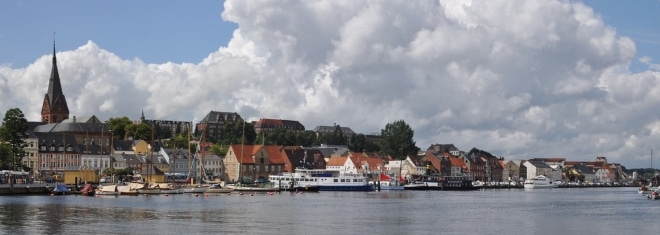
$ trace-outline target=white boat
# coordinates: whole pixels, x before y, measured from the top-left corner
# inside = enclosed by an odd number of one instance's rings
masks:
[[[118,190],[120,195],[137,195],[138,193],[138,189],[140,189],[144,188],[144,184],[142,183],[138,183],[132,182],[126,185],[121,185],[117,186],[117,190]]]
[[[137,192],[140,194],[175,194],[179,193],[179,190],[174,188],[171,184],[165,183],[159,183],[151,186],[138,189],[137,188]]]
[[[95,195],[109,195],[114,196],[119,195],[119,192],[117,188],[117,185],[113,184],[114,185],[103,185],[99,186],[95,192]]]
[[[403,184],[404,180],[402,177],[398,177],[399,179],[394,178],[390,176],[381,173],[380,177],[380,181],[374,182],[370,181],[369,184],[373,185],[376,190],[404,190],[404,188]]]
[[[208,187],[209,186],[198,185],[196,186],[189,187],[185,188],[183,188],[179,191],[181,191],[184,193],[204,193],[207,191]]]
[[[271,192],[278,191],[279,189],[272,186],[266,186],[248,185],[227,185],[226,188],[231,189],[234,191],[253,192]]]
[[[638,189],[638,193],[642,195],[646,195],[650,194],[658,189],[657,187],[652,187],[650,183],[647,187],[647,185],[643,185]]]
[[[373,191],[374,189],[373,185],[370,185],[367,176],[360,174],[344,174],[336,170],[320,169],[296,169],[294,173],[284,173],[277,175],[270,175],[269,178],[270,182],[276,182],[275,184],[287,189],[292,185],[297,183],[298,187],[318,187],[318,191]]]
[[[652,200],[660,199],[660,192],[657,191],[659,190],[655,190],[653,191],[649,194],[647,195],[647,199]]]
[[[206,193],[229,193],[233,191],[234,190],[226,187],[222,187],[221,184],[213,184],[207,188],[205,192]]]
[[[558,184],[554,182],[549,178],[543,175],[540,175],[533,178],[529,179],[527,179],[524,183],[524,188],[527,189],[549,188],[554,188],[558,187]]]

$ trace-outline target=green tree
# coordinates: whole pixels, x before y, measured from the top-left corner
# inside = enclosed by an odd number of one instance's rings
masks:
[[[135,139],[143,140],[148,141],[152,141],[152,135],[154,139],[158,138],[156,135],[155,130],[150,124],[146,123],[142,123],[138,124],[132,124],[128,125],[125,127],[125,131],[128,135],[133,137]],[[151,132],[154,131],[154,133]]]
[[[220,144],[213,144],[211,147],[210,151],[214,154],[220,157],[225,157],[228,151],[229,147],[225,145],[224,146]]]
[[[310,147],[313,145],[317,138],[317,136],[315,132],[310,130],[306,130],[306,131],[299,133],[297,133],[296,138],[296,143],[295,145],[299,146]]]
[[[6,143],[10,148],[10,152],[3,161],[6,164],[10,164],[12,170],[18,170],[17,166],[22,165],[22,157],[24,156],[24,152],[23,148],[27,146],[27,144],[24,140],[28,129],[27,121],[22,111],[16,107],[7,111],[3,120],[2,126],[0,128],[0,142]]]
[[[391,156],[397,160],[402,160],[410,155],[414,156],[418,153],[419,149],[413,139],[414,135],[414,131],[410,127],[404,120],[399,120],[387,124],[384,129],[381,130],[381,151]]]
[[[126,127],[127,126],[132,124],[132,122],[129,118],[124,116],[125,117],[114,118],[110,118],[108,121],[108,126],[110,130],[112,133],[112,138],[116,140],[118,140],[125,139],[126,135],[127,134],[125,129]]]
[[[9,169],[11,166],[11,159],[10,157],[12,153],[11,147],[8,143],[2,142],[0,142],[0,169]]]

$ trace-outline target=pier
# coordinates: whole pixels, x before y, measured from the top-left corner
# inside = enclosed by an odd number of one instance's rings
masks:
[[[33,183],[29,184],[0,184],[0,195],[46,195],[50,193],[52,186],[48,184],[44,183]]]

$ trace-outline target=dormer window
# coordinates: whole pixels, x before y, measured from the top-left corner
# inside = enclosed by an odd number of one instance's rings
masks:
[[[42,151],[46,151],[46,146],[41,146],[40,149]]]
[[[51,151],[55,151],[55,147],[54,146],[50,146],[52,147],[49,147],[50,152]]]

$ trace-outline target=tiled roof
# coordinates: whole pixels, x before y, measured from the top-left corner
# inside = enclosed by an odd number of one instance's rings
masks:
[[[344,166],[344,165],[348,159],[348,157],[331,157],[327,163],[326,162],[326,167],[329,166]]]
[[[230,145],[230,150],[233,150],[234,154],[236,157],[238,162],[244,164],[254,164],[252,157],[253,150],[254,146],[252,145],[243,145],[238,144],[234,145]]]

